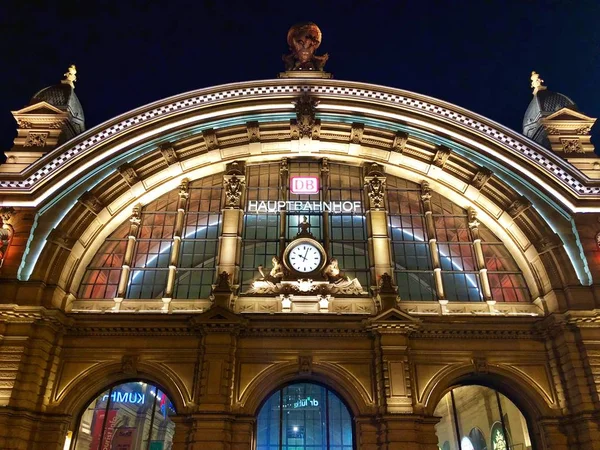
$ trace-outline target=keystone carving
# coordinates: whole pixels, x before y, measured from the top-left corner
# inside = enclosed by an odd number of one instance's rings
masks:
[[[312,372],[312,356],[299,356],[298,359],[298,373],[301,374],[311,374]]]
[[[477,373],[487,373],[489,372],[489,368],[488,363],[486,359],[481,357],[476,357],[472,359],[472,363],[474,367],[474,372]]]
[[[248,138],[250,143],[260,142],[260,135],[259,124],[256,120],[251,122],[247,122],[246,126],[247,128],[247,132]]]
[[[79,202],[84,206],[91,212],[96,215],[100,213],[104,207],[103,203],[93,194],[89,191],[87,191],[79,198]]]
[[[396,134],[392,143],[391,150],[394,152],[399,153],[403,153],[405,149],[406,144],[408,140],[408,134],[404,132],[400,131],[399,130]]]
[[[175,164],[179,161],[179,159],[172,144],[170,143],[165,143],[160,146],[160,151],[163,157],[169,166]]]
[[[471,183],[475,188],[480,189],[484,186],[491,177],[493,175],[492,171],[486,168],[482,167],[477,172],[474,176]]]
[[[226,175],[244,175],[245,171],[245,162],[241,161],[234,161],[232,162],[227,164],[226,167],[226,172],[225,170]]]
[[[354,144],[359,144],[362,142],[362,138],[364,133],[364,124],[360,123],[353,123],[352,125],[350,137],[350,142]]]
[[[126,182],[130,187],[134,185],[140,181],[139,177],[134,168],[129,164],[124,164],[117,169],[120,174]]]
[[[138,356],[130,355],[124,355],[121,359],[121,372],[127,375],[133,376],[137,375],[138,370],[137,369],[138,362],[139,360]]]
[[[208,129],[203,132],[203,135],[206,146],[208,151],[216,149],[220,146],[219,145],[218,140],[215,131],[212,129]]]
[[[225,189],[226,199],[226,208],[239,208],[245,182],[245,177],[241,176],[233,175],[225,175],[224,178]]]
[[[439,145],[433,160],[432,164],[437,167],[443,168],[447,161],[451,153],[451,151],[448,147],[441,145]]]
[[[521,196],[514,201],[507,209],[508,214],[514,219],[519,215],[531,207],[531,203],[525,196]]]

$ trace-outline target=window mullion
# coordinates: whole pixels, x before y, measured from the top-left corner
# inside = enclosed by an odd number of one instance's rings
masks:
[[[479,275],[484,301],[492,301],[491,289],[483,252],[479,230],[479,223],[476,212],[473,208],[468,208],[468,225],[471,231],[471,236],[473,240],[474,251],[476,258],[476,262],[479,273]]]
[[[176,276],[176,269],[178,262],[181,246],[181,242],[185,219],[185,214],[187,209],[189,194],[189,184],[187,179],[183,179],[179,189],[178,198],[177,214],[174,228],[171,252],[169,266],[169,273],[163,299],[164,304],[163,309],[168,311],[168,304],[170,303],[173,293]]]
[[[114,310],[119,310],[127,289],[127,285],[129,278],[133,256],[135,246],[139,232],[141,223],[141,205],[136,205],[133,209],[130,219],[130,228],[125,253],[123,260],[122,269],[118,286],[117,295],[114,300],[115,302]]]
[[[443,307],[447,303],[442,280],[441,269],[434,223],[433,218],[433,212],[431,204],[431,191],[428,182],[423,182],[421,186],[422,189],[421,198],[425,215],[425,225],[428,238],[434,274],[434,280],[438,298]]]

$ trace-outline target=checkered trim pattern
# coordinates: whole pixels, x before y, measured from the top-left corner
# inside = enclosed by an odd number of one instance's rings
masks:
[[[579,196],[594,196],[600,194],[600,187],[587,187],[545,155],[541,149],[528,146],[483,123],[454,111],[420,100],[390,93],[359,88],[321,85],[320,86],[287,84],[232,89],[184,99],[146,111],[103,130],[72,147],[67,143],[64,147],[64,152],[23,181],[0,181],[0,190],[30,190],[45,177],[78,155],[90,152],[108,138],[143,123],[201,105],[206,105],[243,97],[248,98],[253,97],[296,94],[307,92],[336,97],[351,97],[377,101],[393,105],[398,105],[426,112],[433,116],[441,117],[484,134],[501,144],[510,148],[520,155],[546,171],[552,173]]]

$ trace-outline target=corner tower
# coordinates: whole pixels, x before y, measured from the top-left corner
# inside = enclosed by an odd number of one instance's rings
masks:
[[[59,83],[45,88],[37,92],[31,99],[28,106],[12,113],[18,125],[16,138],[12,149],[6,152],[6,164],[0,165],[0,172],[19,173],[56,147],[85,131],[85,123],[83,109],[79,100],[75,93],[76,67],[72,64],[64,75],[65,79]]]

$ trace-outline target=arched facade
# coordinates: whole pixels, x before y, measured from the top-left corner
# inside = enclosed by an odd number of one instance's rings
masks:
[[[165,99],[113,119],[58,146],[60,136],[36,153],[26,146],[30,128],[22,128],[6,165],[0,166],[0,199],[7,238],[3,243],[0,359],[5,381],[0,384],[0,445],[9,448],[61,448],[86,408],[100,392],[125,381],[152,382],[167,392],[175,410],[172,448],[256,448],[256,419],[270,392],[293,383],[315,383],[337,393],[352,417],[354,449],[445,448],[436,434],[436,408],[447,393],[462,386],[484,385],[510,398],[528,422],[531,438],[525,448],[597,448],[598,389],[594,381],[599,328],[597,219],[600,208],[600,185],[590,169],[597,157],[568,158],[476,114],[438,100],[386,87],[329,79],[319,71],[292,77],[219,86]],[[39,120],[39,108],[62,115],[60,107],[41,101],[18,112],[20,120]],[[493,422],[489,430],[477,425],[461,434],[479,446],[493,434]]]

